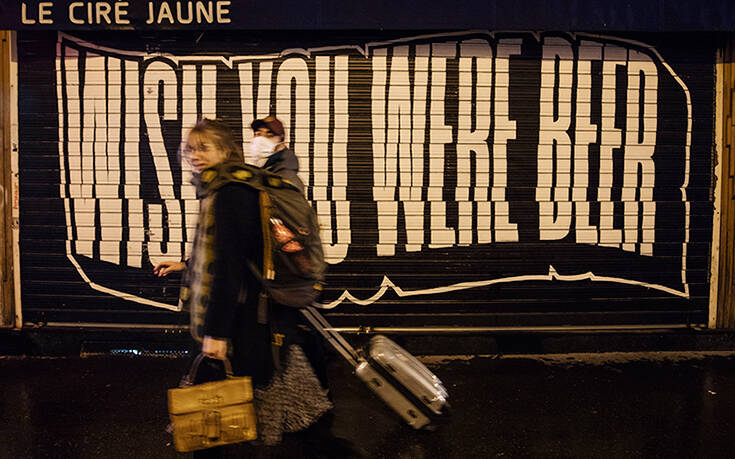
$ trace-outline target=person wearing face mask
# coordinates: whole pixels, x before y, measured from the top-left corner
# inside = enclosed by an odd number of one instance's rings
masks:
[[[272,114],[262,119],[257,119],[252,122],[253,136],[250,146],[252,164],[279,175],[296,186],[304,193],[305,187],[298,175],[299,165],[297,155],[284,143],[285,133],[283,123]],[[301,433],[304,441],[320,457],[366,457],[366,454],[346,439],[334,436],[331,431],[334,421],[334,413],[330,411],[320,417],[318,421]],[[299,343],[317,375],[323,389],[329,391],[324,345],[321,336],[305,323],[298,310],[290,309],[285,312],[299,326],[298,339]],[[332,394],[328,392],[330,400]]]
[[[298,175],[299,166],[298,159],[293,151],[284,142],[285,134],[283,124],[273,115],[260,119],[256,119],[250,124],[253,131],[253,138],[250,145],[251,153],[251,163],[272,172],[280,175],[294,184],[303,192],[305,187]]]

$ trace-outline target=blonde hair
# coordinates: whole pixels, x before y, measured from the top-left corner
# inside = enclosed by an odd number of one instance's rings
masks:
[[[244,155],[241,146],[235,140],[231,130],[223,121],[216,119],[200,118],[189,133],[189,136],[194,135],[200,136],[209,139],[218,150],[225,153],[225,160],[238,160],[244,163]]]

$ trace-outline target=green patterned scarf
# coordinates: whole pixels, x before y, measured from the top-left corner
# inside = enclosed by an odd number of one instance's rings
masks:
[[[210,299],[214,269],[215,235],[214,203],[216,196],[216,191],[224,185],[236,179],[232,175],[233,171],[241,170],[242,162],[226,161],[193,176],[192,183],[196,186],[197,196],[200,200],[200,209],[192,252],[188,262],[180,293],[180,303],[183,309],[188,309],[190,313],[190,331],[193,338],[199,342],[203,340],[206,314]]]

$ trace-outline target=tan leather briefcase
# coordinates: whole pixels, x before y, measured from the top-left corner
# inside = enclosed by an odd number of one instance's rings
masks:
[[[182,387],[168,390],[168,406],[173,432],[175,449],[180,452],[188,452],[228,444],[254,440],[257,436],[255,411],[253,403],[252,381],[250,377],[233,377],[229,361],[224,361],[228,377],[224,380],[192,385],[198,366],[205,355],[201,354],[195,359],[189,374],[182,383]]]

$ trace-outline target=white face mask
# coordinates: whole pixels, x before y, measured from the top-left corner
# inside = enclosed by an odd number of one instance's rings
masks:
[[[250,147],[252,159],[255,165],[262,167],[266,162],[268,158],[274,151],[279,142],[271,140],[269,138],[262,136],[256,136],[251,140]]]

